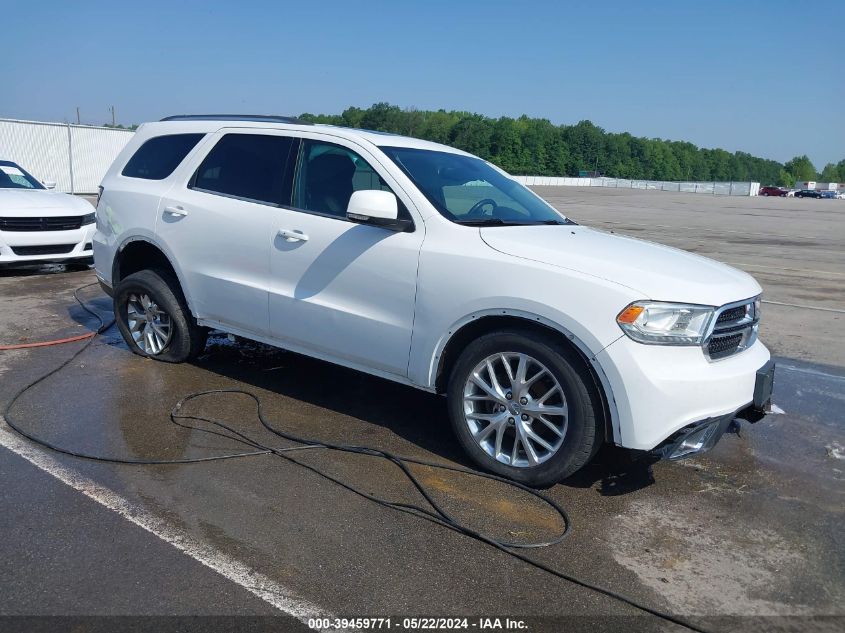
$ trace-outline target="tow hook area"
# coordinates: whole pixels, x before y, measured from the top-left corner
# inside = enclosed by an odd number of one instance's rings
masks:
[[[771,400],[774,385],[775,365],[774,361],[770,360],[761,368],[757,372],[753,397],[753,402],[748,406],[736,413],[735,417],[753,424],[760,421],[768,414],[772,412],[772,404]]]

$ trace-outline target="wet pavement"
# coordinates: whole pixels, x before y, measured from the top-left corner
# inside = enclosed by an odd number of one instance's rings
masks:
[[[372,494],[420,504],[421,497],[393,465],[368,457],[313,450],[290,454],[292,460],[266,455],[183,466],[132,466],[96,463],[41,451],[59,471],[81,483],[72,488],[16,454],[26,444],[0,422],[0,526],[0,583],[5,588],[0,614],[173,615],[263,615],[280,612],[258,597],[249,574],[285,594],[284,600],[336,616],[453,616],[525,618],[532,630],[592,629],[681,630],[609,598],[553,577],[489,547],[424,520],[373,504],[291,460],[321,469]],[[560,545],[528,552],[532,558],[660,609],[683,615],[710,630],[767,630],[776,625],[796,630],[837,630],[845,617],[845,537],[842,530],[845,486],[845,362],[820,364],[779,356],[774,401],[784,412],[726,436],[710,454],[676,463],[631,461],[625,452],[607,449],[584,471],[545,492],[570,512],[573,533]],[[60,373],[23,397],[14,415],[31,433],[75,450],[142,459],[198,457],[244,450],[231,440],[173,426],[167,415],[186,393],[213,388],[244,388],[260,396],[267,419],[289,432],[326,441],[367,445],[418,458],[468,466],[450,434],[443,398],[263,345],[213,336],[204,354],[194,364],[168,365],[134,356],[111,330]],[[54,268],[0,272],[0,343],[12,343],[73,335],[96,326],[95,320],[73,305],[72,289],[94,280],[93,272]],[[470,525],[503,540],[551,539],[562,528],[559,517],[535,499],[500,483],[418,467],[414,470],[441,504]],[[0,353],[0,402],[4,402],[22,385],[58,364],[82,344]],[[250,400],[232,394],[212,396],[186,404],[187,410],[220,419],[266,444],[289,444],[261,428]],[[249,571],[227,576],[190,557],[193,551],[213,551]],[[125,504],[125,516],[82,493],[86,486]],[[109,300],[95,286],[82,292],[92,307],[108,315]],[[176,534],[177,548],[124,517],[155,521],[160,534]],[[276,626],[305,628],[297,619],[279,615]]]

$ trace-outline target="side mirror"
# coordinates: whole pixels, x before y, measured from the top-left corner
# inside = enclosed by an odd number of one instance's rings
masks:
[[[410,219],[398,219],[398,202],[396,196],[392,192],[379,190],[362,190],[353,192],[348,204],[346,218],[354,222],[377,226],[399,232],[413,232],[414,226]]]
[[[48,180],[50,181],[45,181],[42,183],[45,187],[47,189],[55,189],[56,185],[56,181]]]
[[[398,203],[395,195],[391,192],[379,190],[361,190],[353,192],[347,208],[347,218],[353,221],[383,226],[395,224],[398,218]]]

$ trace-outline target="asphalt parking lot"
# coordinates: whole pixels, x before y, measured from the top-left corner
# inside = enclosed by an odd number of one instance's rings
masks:
[[[845,617],[845,497],[845,343],[840,330],[845,318],[845,201],[745,198],[590,188],[536,188],[541,195],[581,223],[686,249],[745,269],[762,283],[766,299],[762,337],[779,359],[774,401],[782,412],[725,437],[710,454],[681,462],[631,463],[616,451],[603,451],[593,466],[546,491],[572,515],[572,535],[560,545],[530,552],[532,558],[658,608],[688,617],[709,630],[839,630]],[[255,616],[274,626],[305,629],[309,616],[463,616],[525,619],[531,630],[613,629],[682,630],[593,591],[550,576],[485,545],[424,521],[374,504],[292,462],[268,455],[185,466],[124,466],[74,459],[33,446],[0,422],[0,527],[1,615],[60,615]],[[17,414],[31,432],[72,448],[147,459],[193,457],[241,449],[228,440],[172,426],[167,413],[183,394],[203,389],[243,387],[261,396],[267,417],[294,433],[340,443],[364,444],[419,458],[467,465],[452,439],[442,398],[279,350],[213,336],[204,355],[189,365],[168,365],[132,356],[115,331],[108,331],[66,369],[21,399]],[[72,290],[95,279],[92,271],[47,267],[0,271],[0,344],[57,338],[91,330],[97,324],[74,304]],[[560,530],[559,519],[530,497],[492,482],[418,468],[418,475],[442,504],[471,525],[504,539],[544,539]],[[389,465],[368,457],[305,451],[294,457],[379,496],[419,503],[419,494]],[[5,402],[19,387],[66,359],[80,343],[62,347],[0,353],[0,402]],[[273,444],[281,441],[260,429],[251,402],[240,397],[216,397],[188,405]],[[94,309],[108,315],[109,300],[94,286],[81,293]]]

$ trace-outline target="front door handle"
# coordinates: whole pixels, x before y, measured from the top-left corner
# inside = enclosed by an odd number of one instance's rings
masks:
[[[163,209],[165,213],[175,216],[183,217],[188,215],[188,213],[183,207],[179,206],[167,206]]]
[[[297,230],[279,229],[278,234],[279,236],[284,238],[287,242],[308,241],[309,237],[301,231]]]

